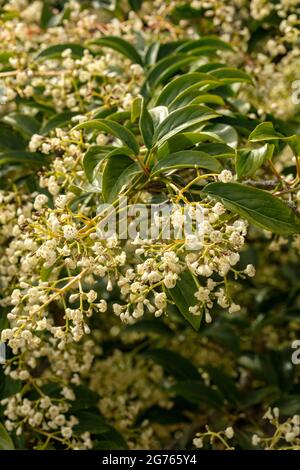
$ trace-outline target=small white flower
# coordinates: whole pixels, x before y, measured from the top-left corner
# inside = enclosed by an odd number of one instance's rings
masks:
[[[252,443],[255,447],[256,446],[260,443],[261,439],[257,434],[254,434],[252,437]]]
[[[228,183],[228,182],[232,181],[233,177],[231,171],[224,169],[218,176],[218,180],[224,183]]]
[[[77,234],[77,230],[74,226],[70,225],[65,225],[63,228],[63,232],[64,238],[68,240],[73,239],[75,238]]]
[[[252,264],[248,264],[245,269],[244,272],[244,273],[250,277],[254,277],[256,272],[255,268]]]
[[[37,210],[41,210],[48,202],[48,197],[44,194],[40,194],[36,196],[34,203],[34,208]]]
[[[224,432],[225,432],[225,434],[228,439],[232,439],[234,435],[234,431],[232,427],[230,426],[231,427],[227,427]]]

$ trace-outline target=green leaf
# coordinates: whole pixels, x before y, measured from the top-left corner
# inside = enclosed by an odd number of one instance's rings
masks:
[[[247,73],[240,70],[234,68],[222,67],[221,68],[210,71],[210,75],[211,75],[219,79],[224,83],[228,84],[242,82],[248,83],[253,85],[254,83],[252,77]]]
[[[23,134],[28,137],[30,137],[34,134],[38,134],[40,127],[40,123],[36,119],[31,116],[20,113],[13,113],[8,115],[3,118],[3,121],[22,133]]]
[[[142,98],[138,96],[139,97],[134,98],[131,105],[131,113],[130,118],[132,123],[135,123],[138,118],[140,117],[142,106]]]
[[[139,123],[140,131],[142,135],[145,145],[149,150],[152,146],[152,143],[154,131],[154,125],[152,117],[148,110],[143,101],[142,106],[142,108]]]
[[[282,397],[279,401],[274,404],[279,407],[280,411],[281,414],[285,416],[289,416],[289,417],[300,413],[300,394],[287,394]]]
[[[224,100],[219,95],[209,94],[201,94],[192,100],[191,104],[197,104],[208,103],[224,106],[225,104]]]
[[[92,434],[98,435],[103,434],[110,431],[111,427],[107,423],[104,417],[99,414],[93,412],[85,411],[79,411],[75,413],[80,423],[74,426],[74,430],[77,434],[81,434],[85,432],[89,432]]]
[[[25,141],[19,132],[17,132],[8,125],[1,124],[0,129],[0,151],[9,149],[14,150],[19,149],[23,149],[26,145]]]
[[[137,51],[134,46],[133,46],[128,42],[121,38],[116,36],[108,36],[101,38],[92,40],[87,42],[87,46],[94,45],[110,48],[115,50],[131,60],[133,62],[143,66],[143,61],[141,57]]]
[[[194,380],[200,379],[201,377],[196,367],[187,359],[178,353],[171,351],[167,349],[162,349],[158,348],[156,349],[151,349],[143,353],[144,357],[149,358],[163,367],[167,373],[173,376],[179,380],[189,379]]]
[[[214,390],[207,386],[200,380],[186,380],[183,382],[179,382],[171,387],[168,391],[173,394],[178,395],[190,402],[199,405],[205,405],[214,408],[221,408],[223,404],[223,400],[221,394],[216,390]]]
[[[182,76],[178,77],[174,79],[168,84],[164,88],[158,97],[156,103],[157,106],[161,105],[168,106],[180,95],[186,90],[191,90],[195,88],[199,88],[200,84],[202,86],[208,83],[213,83],[217,84],[220,82],[217,80],[212,80],[212,77],[208,74],[197,72],[192,73],[188,73]]]
[[[160,146],[157,153],[157,158],[160,159],[165,157],[171,153],[175,153],[177,151],[188,149],[195,146],[200,143],[208,141],[217,142],[222,142],[219,136],[210,132],[187,132],[185,133],[181,133],[171,137]],[[228,147],[232,152],[234,151]]]
[[[43,4],[42,13],[41,11],[40,25],[42,29],[47,29],[50,25],[52,20],[54,16],[53,11],[51,7],[48,2],[44,0]]]
[[[76,398],[72,403],[71,409],[71,413],[74,413],[75,410],[84,410],[89,408],[96,407],[100,399],[99,394],[91,390],[86,386],[82,385],[78,385],[80,386],[76,386],[74,390]]]
[[[286,235],[300,233],[300,220],[292,210],[278,198],[263,190],[236,183],[210,183],[202,190],[206,193],[222,202],[228,210],[238,214],[257,226],[275,233]]]
[[[233,148],[221,143],[205,143],[201,144],[198,146],[199,150],[200,150],[210,155],[214,156],[218,158],[231,158],[235,157],[235,152]]]
[[[116,122],[112,121],[108,119],[94,119],[96,120],[87,121],[80,124],[74,127],[74,130],[83,129],[88,131],[92,131],[97,130],[111,134],[120,139],[126,145],[133,150],[134,154],[139,154],[139,146],[132,132],[125,127]]]
[[[240,351],[240,339],[238,335],[232,327],[221,322],[217,323],[216,322],[206,328],[202,331],[202,335],[207,337],[216,342],[220,344],[230,351],[237,355]]]
[[[271,159],[274,151],[274,145],[266,144],[260,148],[254,149],[241,149],[237,150],[236,155],[236,169],[237,175],[239,179],[251,176],[255,174],[257,170],[261,167],[266,160]]]
[[[139,165],[126,155],[121,154],[117,155],[111,156],[108,160],[104,170],[103,175],[102,192],[104,200],[109,203],[114,201],[123,190],[123,189],[127,187],[130,182],[132,182],[132,178],[136,175],[141,172]]]
[[[273,124],[270,122],[265,122],[260,124],[253,130],[249,136],[249,141],[256,142],[268,140],[280,140],[287,143],[292,149],[296,156],[300,156],[300,136],[297,135],[285,136],[275,130]]]
[[[145,82],[151,89],[171,76],[182,67],[195,61],[199,59],[196,57],[187,57],[187,55],[182,53],[183,54],[175,54],[164,58],[158,61],[150,70],[146,78]]]
[[[236,148],[238,144],[238,134],[234,127],[231,126],[226,124],[216,123],[217,124],[212,124],[207,126],[204,128],[204,132],[210,132],[217,135],[220,139],[221,142],[223,142],[229,146],[229,147]]]
[[[125,333],[126,332],[133,332],[146,334],[153,333],[158,335],[161,336],[171,337],[173,335],[172,331],[169,327],[169,326],[164,323],[163,322],[156,319],[154,320],[142,320],[137,322],[132,325],[129,325],[124,328]]]
[[[92,183],[95,177],[94,173],[97,166],[105,157],[107,157],[109,151],[112,147],[107,146],[93,145],[92,145],[85,154],[83,158],[83,165],[85,173],[86,176],[90,183]]]
[[[161,145],[162,143],[171,137],[192,126],[209,120],[218,117],[218,114],[213,110],[203,105],[191,105],[179,109],[170,113],[166,118],[157,128],[154,133],[153,139],[156,143]]]
[[[157,41],[158,42],[151,43],[146,49],[145,55],[144,58],[144,62],[146,67],[154,65],[156,63],[160,47],[160,43]]]
[[[177,48],[177,52],[188,52],[201,48],[205,49],[207,48],[214,51],[221,50],[225,50],[234,51],[231,45],[223,41],[216,36],[213,35],[209,36],[205,36],[199,39],[194,40],[190,40],[186,42],[182,45]]]
[[[14,450],[14,445],[8,433],[2,424],[0,422],[0,450]]]
[[[78,115],[78,112],[71,112],[67,111],[69,112],[65,112],[57,114],[49,119],[42,127],[40,133],[43,135],[47,135],[51,131],[54,129],[64,127],[71,123],[74,116]]]
[[[68,43],[64,43],[66,44],[59,44],[48,47],[44,49],[36,56],[36,60],[41,60],[57,58],[61,58],[62,53],[64,50],[69,49],[72,51],[72,57],[76,59],[78,59],[82,58],[85,48],[78,44]]]
[[[162,172],[178,169],[193,168],[203,168],[209,170],[210,172],[217,173],[221,171],[222,167],[220,163],[213,157],[200,151],[188,150],[184,150],[171,154],[166,157],[161,159],[154,167],[151,172],[151,176],[156,176]]]
[[[264,122],[255,127],[255,128],[251,133],[249,136],[249,141],[256,142],[267,140],[275,140],[279,139],[284,138],[284,136],[276,131],[275,130],[273,124],[270,122]]]
[[[195,316],[189,311],[189,307],[196,305],[197,301],[194,295],[198,288],[192,275],[189,271],[185,271],[180,275],[180,279],[178,279],[174,288],[168,290],[169,293],[174,301],[176,306],[182,315],[188,323],[190,323],[195,330],[199,330],[202,318],[202,315]]]
[[[17,150],[7,151],[0,153],[0,165],[15,163],[18,163],[26,165],[30,164],[31,165],[36,165],[40,167],[46,165],[52,160],[50,156],[32,152],[21,151]]]
[[[208,365],[203,368],[208,372],[211,381],[217,386],[219,390],[228,402],[236,406],[240,406],[241,399],[240,394],[237,388],[233,379],[229,375],[225,373],[219,368]]]

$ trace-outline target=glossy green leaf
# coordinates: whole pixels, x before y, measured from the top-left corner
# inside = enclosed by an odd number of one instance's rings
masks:
[[[25,140],[18,131],[14,130],[10,125],[1,124],[0,127],[0,151],[11,149],[12,150],[20,149],[24,149],[26,145]]]
[[[79,129],[83,129],[89,131],[93,131],[98,130],[106,133],[111,134],[118,138],[126,145],[131,149],[132,149],[135,154],[138,154],[139,150],[139,146],[132,132],[125,127],[116,122],[112,121],[108,119],[94,119],[96,120],[87,121],[80,124],[74,127],[75,130]]]
[[[213,383],[218,387],[218,389],[224,397],[230,403],[235,406],[239,406],[241,402],[241,397],[239,392],[233,379],[229,375],[219,368],[208,365],[204,367]]]
[[[47,29],[49,25],[50,26],[52,18],[53,18],[53,11],[49,2],[44,0],[43,4],[42,13],[41,11],[40,25],[42,29]]]
[[[130,115],[130,119],[132,123],[135,123],[138,118],[140,117],[142,106],[142,98],[138,96],[139,97],[134,98],[131,104]]]
[[[229,147],[236,148],[238,144],[238,134],[234,127],[226,124],[216,123],[204,127],[204,131],[206,132],[210,132],[217,135],[220,139],[220,141],[221,141],[228,145]]]
[[[189,307],[196,305],[197,301],[194,295],[198,288],[192,275],[189,271],[185,271],[180,275],[180,279],[176,281],[176,286],[173,288],[168,290],[177,307],[182,315],[188,323],[190,323],[195,330],[199,330],[202,318],[202,315],[194,315],[189,311]]]
[[[158,127],[155,131],[153,136],[154,142],[161,145],[165,141],[171,137],[192,126],[196,124],[200,124],[215,118],[219,115],[213,110],[203,105],[191,105],[179,109],[170,113],[167,117]]]
[[[138,174],[141,170],[138,164],[126,155],[122,154],[120,155],[115,155],[109,158],[105,167],[103,174],[102,192],[104,200],[109,203],[114,201],[123,190],[123,189],[128,187],[129,183],[131,183],[134,176]]]
[[[224,50],[233,51],[233,49],[231,45],[223,41],[216,36],[212,35],[210,36],[205,36],[199,39],[191,40],[190,40],[186,42],[182,45],[178,47],[177,51],[180,52],[189,52],[195,50],[193,49],[205,48],[209,48],[216,51],[219,50]]]
[[[280,140],[287,143],[292,149],[296,156],[300,156],[300,136],[298,135],[285,136],[275,130],[273,124],[270,122],[265,122],[258,125],[249,136],[249,141],[256,142],[263,141],[276,140]]]
[[[222,167],[218,160],[211,156],[200,151],[192,150],[185,150],[170,154],[166,157],[161,159],[153,168],[151,174],[152,176],[156,176],[161,173],[167,171],[179,169],[192,168],[203,168],[208,170],[213,173],[217,173],[221,171]]]
[[[220,201],[231,211],[238,214],[259,227],[278,234],[287,235],[296,233],[300,233],[300,220],[293,211],[282,200],[263,190],[236,183],[210,183],[202,190],[206,193]]]
[[[164,158],[169,154],[178,151],[191,148],[202,142],[222,142],[219,136],[215,134],[208,132],[184,132],[186,133],[181,133],[174,136],[165,141],[158,149],[157,156],[158,159]]]
[[[15,129],[19,131],[27,137],[30,137],[34,134],[38,134],[40,127],[40,123],[33,117],[25,114],[19,113],[11,113],[3,118],[3,121],[11,126]]]
[[[8,433],[2,424],[0,422],[0,450],[14,450],[14,446],[13,442]]]
[[[143,61],[141,57],[134,46],[133,46],[127,41],[119,37],[115,36],[106,36],[101,38],[100,38],[89,41],[87,43],[88,46],[95,45],[108,48],[113,49],[128,58],[134,63],[141,65],[143,65]]]
[[[13,163],[17,163],[27,165],[36,165],[39,167],[46,165],[52,160],[50,156],[32,152],[21,151],[17,150],[13,150],[11,151],[6,151],[0,154],[0,165],[10,164]]]
[[[219,79],[224,83],[228,84],[242,82],[253,84],[253,80],[251,76],[247,73],[243,71],[237,69],[225,67],[220,67],[222,68],[211,70],[210,73],[211,75]]]
[[[211,142],[213,143],[203,143],[198,146],[199,150],[200,150],[210,155],[220,158],[231,158],[235,157],[235,151],[233,148],[228,146],[228,145],[216,142]]]
[[[192,73],[188,73],[174,79],[167,85],[164,88],[158,97],[156,101],[157,106],[161,105],[168,106],[176,98],[186,90],[190,90],[201,85],[212,82],[218,84],[218,80],[212,80],[212,77],[208,74],[197,72]]]
[[[266,160],[272,158],[273,153],[274,149],[274,145],[266,144],[260,148],[254,149],[241,149],[237,150],[236,155],[236,169],[237,175],[239,179],[246,177],[249,177],[255,174],[257,170],[261,167]]]
[[[204,384],[202,380],[186,380],[173,385],[169,390],[170,393],[177,395],[192,403],[199,405],[203,405],[214,408],[221,408],[223,404],[223,399],[221,394],[216,390],[212,389]]]
[[[142,108],[139,122],[139,126],[141,134],[145,145],[149,150],[152,146],[153,137],[154,131],[154,125],[152,117],[148,110],[143,101]]]
[[[62,56],[62,52],[66,50],[66,49],[70,49],[72,53],[72,57],[76,59],[80,59],[83,55],[85,48],[82,46],[78,44],[68,43],[64,43],[66,44],[59,44],[51,46],[48,47],[44,49],[36,56],[36,60],[43,60],[48,59],[61,58]]]
[[[78,115],[78,112],[64,112],[55,115],[48,120],[42,127],[40,133],[43,135],[47,135],[51,131],[57,128],[60,128],[65,127],[72,122],[72,118],[77,115]]]
[[[81,434],[85,432],[89,432],[96,435],[103,434],[109,431],[111,427],[109,426],[104,417],[99,414],[93,412],[87,411],[79,411],[75,413],[80,423],[74,426],[74,432]]]
[[[85,154],[83,160],[83,165],[85,173],[86,176],[90,183],[92,183],[94,179],[94,174],[95,170],[98,165],[108,154],[109,150],[111,147],[96,145],[92,145]]]
[[[158,349],[151,349],[143,353],[144,357],[151,359],[163,367],[167,373],[173,376],[179,380],[187,379],[194,380],[200,379],[201,377],[197,369],[192,362],[178,353],[165,349],[156,348]]]
[[[188,57],[184,53],[180,54],[175,54],[171,56],[167,56],[156,63],[150,70],[146,78],[146,83],[152,88],[156,86],[161,83],[182,67],[193,62],[198,59],[195,57]]]

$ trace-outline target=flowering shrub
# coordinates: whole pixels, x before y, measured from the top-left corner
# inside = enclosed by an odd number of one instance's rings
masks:
[[[82,7],[78,2],[2,1],[1,13],[0,88],[0,141],[1,339],[7,351],[0,377],[0,447],[11,449],[142,449],[163,448],[280,449],[299,448],[299,373],[292,361],[291,345],[298,335],[299,287],[298,283],[300,174],[297,106],[281,105],[292,92],[284,71],[297,50],[298,29],[292,16],[298,14],[297,2],[275,2],[260,8],[259,2],[232,2],[232,6],[199,1],[186,6],[179,2],[108,2]],[[268,80],[280,76],[282,90],[275,93]],[[267,55],[260,54],[260,38],[268,41]],[[269,104],[266,86],[277,99]],[[233,15],[237,24],[233,31],[229,27]],[[246,29],[249,17],[257,27]],[[275,30],[272,41],[268,32]]]

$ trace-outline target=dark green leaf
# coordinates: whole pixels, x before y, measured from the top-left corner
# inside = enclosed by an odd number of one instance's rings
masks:
[[[264,146],[256,149],[241,149],[237,150],[236,157],[236,170],[238,178],[242,178],[251,176],[255,174],[257,170],[261,167],[266,160],[272,158],[273,153],[274,149],[274,145],[265,144]]]
[[[5,116],[3,119],[4,122],[10,125],[17,130],[24,134],[25,136],[30,137],[34,134],[38,133],[40,128],[40,124],[36,119],[31,116],[20,113],[12,113],[12,114]]]
[[[42,127],[41,131],[40,131],[42,135],[47,135],[51,131],[57,128],[61,128],[66,126],[72,122],[72,118],[77,115],[79,114],[75,112],[62,112],[64,113],[57,114],[49,119]]]
[[[233,379],[219,368],[206,365],[208,366],[204,367],[213,383],[217,386],[219,390],[228,402],[236,406],[240,404],[241,397]]]
[[[221,408],[223,404],[223,400],[221,394],[217,391],[212,389],[207,386],[200,380],[185,380],[184,382],[180,382],[172,386],[169,390],[172,394],[178,395],[182,397],[186,400],[199,405],[205,405],[214,408]]]
[[[165,141],[171,137],[192,126],[209,120],[218,117],[218,114],[213,110],[203,105],[191,105],[179,109],[169,114],[164,121],[161,122],[161,123],[155,131],[153,136],[154,142],[161,145]]]
[[[190,40],[186,42],[177,49],[178,52],[189,52],[199,48],[209,48],[216,51],[219,50],[226,50],[233,51],[233,49],[231,45],[223,41],[216,36],[210,35],[212,36],[205,36],[199,39],[194,40]]]
[[[139,165],[126,155],[122,154],[118,155],[115,155],[108,159],[108,160],[103,173],[103,177],[102,192],[104,200],[109,203],[114,201],[122,191],[124,188],[128,187],[128,184],[132,182],[132,178],[136,175],[141,171]]]
[[[247,74],[247,73],[237,69],[225,67],[221,67],[220,69],[215,69],[211,71],[210,72],[211,75],[219,79],[224,83],[229,83],[245,82],[250,84],[254,83],[252,78],[251,75]]]
[[[184,75],[174,79],[167,85],[165,87],[160,94],[157,99],[156,104],[158,106],[160,105],[169,106],[175,98],[177,98],[179,94],[181,95],[186,89],[190,90],[204,85],[208,83],[213,83],[217,84],[220,82],[217,80],[213,80],[209,74],[196,72],[192,73],[188,73]]]
[[[116,36],[107,36],[102,38],[92,40],[87,43],[88,46],[93,45],[110,48],[115,50],[131,60],[131,61],[140,65],[144,65],[141,57],[137,51],[134,46],[133,46],[128,42],[121,38]]]
[[[111,134],[118,138],[123,142],[131,149],[132,149],[135,154],[138,154],[139,150],[139,146],[136,140],[134,134],[125,127],[116,122],[112,121],[108,119],[98,119],[84,122],[74,127],[74,129],[84,129],[88,131],[92,131],[97,130]]]
[[[39,167],[46,165],[52,160],[49,156],[37,153],[15,150],[13,151],[6,151],[0,154],[0,165],[15,163],[18,163],[26,165],[35,165]]]
[[[158,163],[153,167],[151,174],[153,176],[157,176],[159,173],[172,170],[190,168],[203,168],[208,170],[211,172],[216,173],[221,171],[222,167],[218,160],[211,156],[200,151],[188,150],[184,150],[171,154],[164,158],[160,159]]]
[[[107,156],[109,151],[112,148],[108,146],[92,145],[85,154],[83,160],[83,165],[85,173],[86,176],[88,180],[92,183],[95,177],[94,172],[98,164]]]
[[[205,187],[203,191],[215,198],[221,201],[231,211],[238,214],[257,226],[275,233],[286,235],[296,233],[300,233],[300,220],[292,210],[282,201],[278,198],[263,190],[236,183],[211,183]]]
[[[0,422],[0,450],[14,450],[14,445],[8,433],[2,424]]]
[[[189,307],[196,305],[197,301],[194,295],[198,288],[194,279],[192,275],[189,271],[185,271],[180,275],[180,279],[177,282],[175,287],[168,290],[171,296],[180,312],[189,324],[190,323],[195,330],[199,330],[201,322],[202,315],[195,316],[189,311]]]
[[[139,123],[140,131],[142,135],[145,145],[149,150],[152,146],[152,143],[154,131],[154,126],[151,114],[150,114],[145,105],[143,101],[142,106],[142,108]]]
[[[196,367],[187,359],[182,356],[176,352],[171,351],[166,349],[152,349],[145,352],[144,355],[145,357],[150,359],[157,363],[163,367],[167,373],[175,377],[176,379],[181,380],[187,379],[194,380],[200,379],[201,377]]]
[[[48,47],[44,49],[36,56],[36,60],[41,60],[57,58],[61,58],[63,50],[70,49],[72,52],[72,57],[76,59],[80,59],[83,55],[85,48],[77,44],[67,43],[65,44],[59,44]]]
[[[270,122],[265,122],[258,125],[249,136],[249,140],[254,142],[274,140],[280,140],[287,143],[292,149],[296,156],[300,156],[300,136],[297,135],[285,136],[275,130],[273,124]]]

